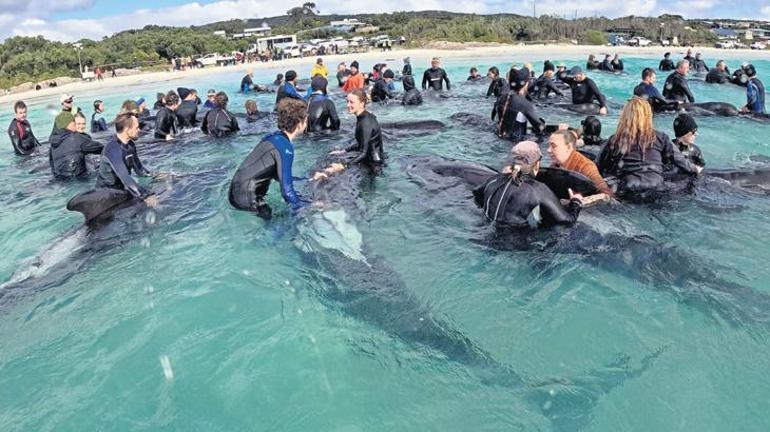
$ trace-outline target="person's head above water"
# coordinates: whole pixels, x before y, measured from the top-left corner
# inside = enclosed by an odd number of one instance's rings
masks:
[[[291,98],[284,98],[278,103],[277,110],[277,125],[278,129],[287,134],[290,140],[306,128],[307,124],[307,105],[302,101]]]
[[[387,82],[389,82],[393,80],[395,76],[393,71],[389,69],[383,73],[383,79]]]
[[[249,114],[253,114],[258,112],[258,107],[256,102],[252,99],[249,99],[245,101],[245,105],[246,113]]]
[[[136,140],[139,136],[139,122],[135,113],[131,112],[124,112],[117,116],[114,123],[117,137],[121,142],[126,143],[131,140]]]
[[[721,71],[725,71],[727,67],[727,65],[725,61],[723,60],[719,60],[716,65],[716,68]]]
[[[431,67],[434,68],[434,69],[439,67],[441,62],[439,57],[433,57],[431,61]]]
[[[529,81],[531,76],[530,71],[526,68],[512,70],[510,74],[510,85],[513,90],[519,92],[524,92],[528,87]]]
[[[548,143],[547,151],[552,161],[552,164],[561,165],[565,164],[575,150],[577,141],[575,134],[571,131],[565,130],[559,130],[550,135]]]
[[[26,104],[22,101],[17,101],[14,105],[14,114],[15,118],[19,121],[23,121],[26,120],[27,116],[27,108]]]
[[[694,144],[697,132],[698,126],[694,118],[687,114],[684,113],[677,116],[673,123],[673,127],[676,139],[683,143],[690,145]]]
[[[366,92],[362,89],[356,89],[347,95],[346,100],[346,105],[348,112],[357,116],[364,112],[366,107],[367,97]]]
[[[73,123],[71,123],[74,127],[74,132],[82,133],[86,133],[86,121],[85,117],[81,114],[80,113],[76,115],[75,114]]]
[[[597,117],[593,116],[588,116],[581,122],[582,128],[582,135],[584,143],[588,145],[592,145],[601,143],[601,136],[602,126],[601,122]]]
[[[573,77],[577,82],[583,81],[586,77],[585,78],[585,74],[580,66],[576,66],[569,70],[569,76]]]
[[[679,60],[676,65],[676,70],[679,74],[684,75],[686,75],[689,71],[690,67],[690,63],[686,60],[682,59],[684,60]]]
[[[647,67],[649,68],[644,68],[642,72],[642,81],[647,84],[654,84],[656,80],[656,74],[654,69]]]
[[[545,74],[551,73],[555,72],[555,66],[550,60],[546,60],[544,63],[543,72]]]
[[[494,66],[492,68],[491,66],[488,70],[487,76],[493,79],[494,79],[500,76],[500,73],[498,68]]]
[[[313,92],[319,92],[326,93],[328,84],[328,80],[322,76],[318,75],[313,77],[311,81],[311,88]]]
[[[664,54],[664,58],[668,59],[670,56],[670,52],[667,52]]]
[[[542,154],[537,143],[530,141],[521,141],[511,148],[511,174],[515,179],[521,174],[527,174],[536,175],[540,167],[540,162],[542,158]]]
[[[219,91],[215,96],[215,102],[216,106],[222,109],[226,109],[229,102],[229,98],[225,92]]]
[[[126,100],[122,103],[120,113],[129,112],[131,112],[135,114],[138,114],[139,110],[139,108],[136,103],[136,101],[130,100]],[[164,98],[165,100],[165,95]]]
[[[97,113],[102,113],[104,110],[104,105],[102,101],[100,100],[95,100],[93,103],[94,111]]]
[[[742,68],[746,75],[750,78],[751,78],[755,77],[757,73],[756,69],[753,64],[748,63],[750,64],[745,64]]]
[[[285,81],[288,83],[294,83],[298,77],[296,71],[292,70],[288,70],[285,74]]]
[[[408,91],[412,90],[416,88],[415,84],[414,79],[411,75],[407,75],[402,78],[402,83],[404,90],[404,91]]]
[[[344,72],[347,68],[346,63],[344,62],[342,62],[338,64],[337,68],[338,72]]]
[[[73,103],[73,96],[65,93],[66,94],[61,95],[60,98],[60,102],[63,109],[63,110],[67,111],[72,109]]]
[[[625,154],[633,147],[638,146],[642,149],[642,155],[653,143],[656,137],[653,122],[653,116],[650,103],[645,99],[635,96],[634,95],[625,105],[621,113],[616,131],[609,143],[612,147],[620,150],[621,154]]]
[[[172,90],[171,90],[166,94],[165,98],[166,106],[167,107],[173,110],[178,106],[180,102],[180,98],[178,94]]]
[[[353,61],[350,66],[351,73],[354,75],[359,72],[359,65],[358,61]]]

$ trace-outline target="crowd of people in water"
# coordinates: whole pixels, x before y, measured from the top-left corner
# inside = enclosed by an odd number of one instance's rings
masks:
[[[496,67],[489,68],[485,77],[472,67],[466,81],[489,81],[485,97],[492,98],[491,115],[498,136],[514,141],[509,164],[474,189],[476,202],[488,219],[502,225],[518,227],[575,223],[583,205],[613,199],[645,199],[666,193],[665,181],[672,176],[698,177],[706,163],[696,142],[698,126],[693,116],[699,109],[724,110],[727,104],[699,106],[688,84],[688,75],[704,74],[706,83],[739,85],[746,88],[746,105],[734,108],[735,114],[766,119],[764,88],[753,65],[746,63],[731,73],[723,60],[710,69],[700,57],[689,52],[675,63],[667,52],[657,68],[645,67],[629,101],[623,106],[616,131],[607,140],[601,137],[601,118],[609,109],[606,97],[582,68],[546,61],[540,75],[529,64],[512,66],[505,74]],[[375,115],[367,110],[367,104],[397,102],[403,105],[421,105],[426,92],[451,92],[452,83],[439,58],[433,58],[417,87],[410,59],[405,57],[400,71],[378,62],[369,74],[361,70],[358,62],[339,63],[333,76],[320,57],[311,69],[308,89],[300,89],[299,75],[294,69],[278,75],[272,84],[256,84],[249,69],[238,87],[245,95],[274,91],[276,96],[273,112],[260,112],[254,99],[245,101],[245,116],[231,113],[227,93],[208,89],[204,102],[195,89],[181,87],[158,95],[151,109],[146,99],[126,100],[112,123],[104,119],[104,102],[96,100],[90,115],[74,105],[74,97],[67,93],[60,96],[61,111],[56,116],[47,142],[51,173],[59,181],[87,176],[86,154],[101,154],[94,187],[124,192],[128,198],[142,200],[150,207],[158,206],[158,197],[137,182],[134,176],[163,178],[166,174],[150,171],[142,162],[135,141],[148,134],[160,141],[174,140],[196,127],[214,138],[231,136],[241,129],[240,121],[275,120],[276,130],[263,136],[233,174],[228,193],[230,205],[269,219],[273,213],[265,198],[272,181],[278,181],[282,197],[294,212],[309,204],[293,187],[294,140],[302,133],[339,130],[342,122],[330,93],[345,95],[347,110],[356,120],[353,145],[329,153],[336,161],[311,175],[311,181],[322,182],[354,166],[377,176],[386,160],[381,127]],[[559,196],[538,178],[544,149],[550,157],[551,167],[572,173],[576,182],[589,182],[596,191],[590,197],[569,190],[569,196]],[[15,153],[21,157],[34,154],[42,148],[27,118],[27,105],[18,100],[8,132]],[[558,105],[587,116],[579,127],[546,123],[537,111],[544,105]],[[615,73],[625,71],[622,58],[608,54],[601,62],[590,56],[584,69]],[[653,114],[666,111],[678,114],[673,122],[674,140],[653,126]],[[656,85],[657,72],[669,73],[660,92]],[[94,139],[90,134],[107,133],[113,129],[105,144]],[[330,89],[330,79],[336,79],[337,90]]]

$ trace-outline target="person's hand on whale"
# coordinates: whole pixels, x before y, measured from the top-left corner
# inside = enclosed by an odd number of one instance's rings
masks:
[[[145,204],[149,207],[151,208],[155,208],[157,207],[159,203],[157,195],[153,194],[144,199]]]
[[[599,110],[599,114],[602,115],[606,115],[608,114],[608,110],[607,107],[601,107]]]

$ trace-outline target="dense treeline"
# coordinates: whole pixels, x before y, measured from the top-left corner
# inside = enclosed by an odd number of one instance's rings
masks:
[[[213,30],[224,30],[231,34],[266,23],[272,27],[274,34],[297,34],[302,38],[321,38],[336,35],[334,31],[322,28],[331,21],[346,18],[355,18],[381,28],[380,32],[395,36],[405,36],[412,45],[419,45],[429,41],[441,40],[453,42],[491,42],[578,41],[582,43],[600,43],[606,41],[606,32],[616,31],[646,37],[652,40],[675,37],[682,43],[700,43],[712,41],[714,37],[707,28],[687,21],[678,16],[662,16],[657,18],[629,17],[615,19],[599,18],[583,18],[571,20],[550,16],[532,17],[510,14],[486,15],[461,14],[441,11],[399,12],[389,14],[339,15],[317,15],[311,11],[264,19],[235,20],[188,28],[176,28],[148,26],[143,29],[121,32],[100,41],[82,40],[81,60],[85,67],[133,67],[167,63],[171,58],[246,49],[254,40],[243,39],[236,41],[213,35]],[[72,44],[48,41],[41,37],[13,37],[0,44],[0,87],[5,88],[28,81],[42,81],[58,76],[78,76],[78,54]]]

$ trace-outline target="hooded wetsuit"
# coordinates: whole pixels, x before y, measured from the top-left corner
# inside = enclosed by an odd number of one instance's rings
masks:
[[[193,128],[197,126],[197,115],[198,107],[194,100],[187,100],[182,102],[177,108],[175,112],[178,120],[178,127],[182,129],[189,128]]]
[[[61,130],[65,132],[54,135],[50,142],[49,161],[54,177],[58,179],[67,179],[86,175],[87,171],[85,157],[86,154],[97,154],[102,152],[103,148],[102,144],[93,140],[88,134]]]
[[[419,105],[423,103],[422,97],[420,91],[416,87],[414,79],[411,75],[407,75],[403,77],[402,83],[404,89],[404,93],[402,96],[402,105]]]
[[[451,89],[450,81],[444,69],[442,68],[430,68],[425,71],[423,76],[422,85],[422,89],[425,90],[430,86],[431,89],[439,91],[443,90],[443,83],[446,82],[446,86],[447,90]]]
[[[597,101],[600,107],[606,107],[606,97],[601,93],[593,80],[589,78],[586,78],[582,81],[578,82],[573,77],[563,76],[559,78],[565,83],[570,86],[572,94],[572,104],[578,105],[583,104],[594,103],[594,100]]]
[[[204,133],[219,138],[234,134],[240,130],[238,122],[235,116],[226,110],[219,107],[216,107],[208,112],[203,119],[201,128]]]
[[[384,154],[381,129],[376,117],[367,111],[357,116],[355,134],[356,142],[345,149],[346,152],[359,152],[359,155],[349,162],[349,165],[363,163],[369,165],[381,165],[384,161]]]
[[[276,95],[275,108],[277,110],[278,103],[285,98],[290,98],[300,100],[305,100],[297,91],[294,85],[289,82],[287,82],[282,85],[279,88]]]
[[[22,156],[31,155],[40,144],[33,133],[30,124],[27,120],[20,121],[15,118],[11,120],[8,130],[8,134],[12,145],[16,154]]]
[[[145,177],[150,175],[149,171],[145,169],[140,160],[134,142],[122,143],[114,134],[103,149],[98,171],[97,173],[96,188],[110,188],[127,191],[133,196],[137,198],[143,199],[153,194],[148,191],[139,185],[131,175],[132,170],[136,175]]]
[[[747,106],[750,112],[760,114],[765,114],[765,90],[762,82],[758,78],[754,77],[749,79],[747,86]]]
[[[295,191],[293,186],[292,167],[294,155],[294,148],[287,135],[281,131],[276,131],[264,137],[239,166],[231,181],[228,194],[229,200],[232,206],[240,210],[253,211],[266,218],[271,215],[270,207],[264,201],[272,179],[278,181],[280,186],[283,199],[295,210],[303,206],[303,201]]]
[[[176,114],[169,107],[163,107],[158,112],[156,116],[154,137],[157,139],[166,139],[170,135],[177,135],[178,121]]]
[[[540,119],[535,111],[533,103],[516,93],[512,91],[500,96],[495,104],[495,108],[492,113],[492,120],[498,119],[498,135],[510,138],[517,141],[527,134],[527,121],[531,124],[535,133],[539,133],[543,131],[545,127],[545,123]]]
[[[667,99],[672,100],[693,103],[695,103],[695,99],[690,90],[688,84],[686,77],[685,77],[678,72],[671,73],[664,84],[663,96]]]
[[[308,101],[308,109],[307,130],[310,132],[315,132],[323,130],[338,130],[341,123],[337,113],[336,108],[332,100],[322,93],[318,92],[311,95]]]
[[[490,179],[473,191],[475,201],[478,206],[482,208],[487,219],[503,226],[509,226],[517,228],[536,227],[540,226],[545,227],[557,225],[570,225],[576,222],[582,206],[578,200],[571,200],[569,206],[565,209],[556,196],[546,185],[536,180],[530,175],[522,175],[516,180],[509,174],[500,174]]]
[[[93,112],[91,120],[91,133],[96,133],[98,132],[107,131],[109,128],[105,119],[101,117],[101,113]],[[97,115],[99,116],[97,119]]]

